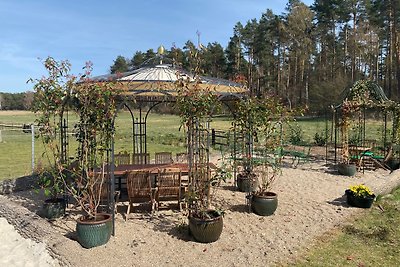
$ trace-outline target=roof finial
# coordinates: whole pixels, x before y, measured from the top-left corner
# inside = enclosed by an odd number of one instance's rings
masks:
[[[162,61],[165,50],[164,46],[162,45],[160,45],[157,50],[157,52],[160,57],[160,65],[164,64],[162,62]]]

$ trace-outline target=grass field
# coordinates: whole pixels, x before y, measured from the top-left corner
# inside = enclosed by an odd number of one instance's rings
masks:
[[[355,219],[343,227],[323,237],[297,264],[291,266],[356,266],[399,266],[400,236],[400,229],[399,225],[400,217],[400,189],[396,189],[393,193],[382,198],[377,201],[372,208],[361,212]]]
[[[0,179],[11,178],[29,174],[31,173],[31,156],[32,152],[31,145],[31,135],[22,132],[0,127],[1,133],[0,152]],[[185,151],[185,134],[183,130],[180,126],[180,117],[173,115],[163,115],[154,113],[150,113],[147,124],[147,150],[154,157],[154,152],[165,151],[170,151],[174,153]],[[288,143],[294,140],[299,140],[304,144],[310,144],[314,143],[314,137],[316,133],[323,135],[325,134],[325,129],[331,130],[331,122],[324,119],[302,119],[283,126],[283,142]],[[116,120],[115,152],[126,151],[132,153],[132,121],[129,112],[120,112]],[[25,111],[0,111],[0,123],[11,124],[30,124],[34,122],[35,116],[33,113]],[[368,129],[366,139],[382,140],[383,127],[383,123],[371,119],[368,123]],[[211,123],[211,128],[222,130],[229,130],[231,123],[228,118],[222,117],[217,117]],[[46,161],[43,155],[43,147],[39,139],[35,138],[35,164],[41,163],[45,164]],[[72,136],[69,139],[69,148],[70,154],[73,154],[77,145]],[[72,129],[74,123],[78,119],[74,116],[70,115],[69,120],[70,129]],[[356,128],[352,132],[357,133]]]

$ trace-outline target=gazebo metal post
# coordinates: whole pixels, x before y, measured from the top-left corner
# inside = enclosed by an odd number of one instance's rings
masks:
[[[250,129],[245,138],[245,142],[246,146],[245,145],[246,151],[245,157],[249,160],[253,159],[252,158],[253,150],[253,140],[252,136],[253,130],[252,125],[252,118],[250,117],[248,122],[248,126]],[[251,212],[251,203],[250,199],[252,194],[249,190],[246,195],[246,203],[248,207],[248,211]],[[253,163],[251,160],[249,166],[250,167],[250,171],[254,170],[253,169]]]
[[[362,145],[365,146],[366,134],[366,110],[364,105],[363,107],[363,127],[362,131],[363,135],[363,140]]]
[[[144,152],[143,145],[143,127],[142,123],[143,125],[142,114],[142,105],[140,105],[139,108],[139,133],[140,131],[139,138],[139,153],[143,153]],[[144,128],[146,128],[145,126]]]
[[[111,183],[111,188],[109,196],[110,201],[111,205],[112,215],[112,235],[115,236],[115,197],[114,199],[115,193],[115,184],[114,165],[114,144],[115,140],[114,135],[113,135],[111,143],[111,163],[110,161],[107,167],[109,171]],[[113,124],[114,130],[115,132],[115,125],[113,120]]]
[[[131,109],[128,105],[124,104],[124,105],[128,110],[130,112],[132,123],[132,153],[135,153],[135,139],[134,141],[135,136],[134,131],[135,131],[134,122],[134,117],[133,113]]]
[[[385,109],[384,118],[384,130],[383,143],[382,148],[384,149],[383,153],[384,151],[384,158],[386,158],[386,154],[387,156],[385,149],[387,142],[387,112]]]
[[[325,154],[326,164],[328,161],[328,111],[329,110],[325,109],[325,141],[326,139],[325,146]]]
[[[332,134],[334,138],[334,149],[335,153],[334,158],[334,162],[337,163],[337,136],[336,127],[337,129],[336,122],[336,109],[337,108],[333,109],[332,120],[332,126],[335,126],[333,127],[332,128]]]
[[[234,185],[236,185],[237,167],[236,160],[237,142],[237,127],[235,122],[234,124],[233,141],[233,154],[231,150],[231,157],[233,158],[234,166],[234,174],[233,178]]]

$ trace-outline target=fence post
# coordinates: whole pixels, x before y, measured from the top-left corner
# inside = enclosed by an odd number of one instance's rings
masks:
[[[31,155],[32,159],[32,174],[34,173],[35,163],[35,142],[34,135],[35,137],[34,128],[34,124],[31,124],[31,141],[32,145],[31,143],[32,157]]]

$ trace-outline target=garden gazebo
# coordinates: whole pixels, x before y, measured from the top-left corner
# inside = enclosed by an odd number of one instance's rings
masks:
[[[195,75],[175,66],[174,64],[167,64],[161,53],[150,63],[145,64],[137,69],[128,72],[94,77],[90,79],[90,83],[95,83],[101,86],[112,83],[120,92],[117,98],[117,109],[120,110],[126,108],[130,113],[132,120],[132,150],[133,154],[147,154],[147,121],[150,111],[157,106],[163,103],[176,103],[179,92],[178,88],[186,87],[191,90],[208,91],[230,110],[234,102],[239,100],[248,95],[248,91],[246,87],[240,84],[230,81],[222,79]],[[110,177],[108,202],[108,206],[113,218],[113,229],[115,229],[114,224],[114,214],[115,205],[114,201],[115,187],[114,140],[109,149],[110,152],[106,171]],[[188,151],[188,157],[189,173],[192,173],[192,168],[196,168],[209,160],[209,148],[202,146],[195,146]],[[199,132],[188,133],[187,139],[191,140],[200,139]],[[137,114],[134,114],[134,105],[137,110]],[[206,129],[207,135],[211,133]],[[114,126],[115,116],[112,123]],[[210,140],[207,136],[205,140]]]
[[[118,82],[118,86],[121,87],[122,91],[119,101],[119,109],[127,108],[131,114],[133,126],[132,137],[132,153],[137,154],[147,153],[146,137],[147,121],[148,116],[151,110],[162,103],[175,103],[177,94],[177,83],[181,80],[189,81],[201,89],[206,88],[218,96],[218,99],[230,108],[229,102],[237,100],[248,94],[247,88],[238,83],[223,79],[203,76],[196,76],[180,68],[175,67],[173,64],[167,64],[163,63],[163,58],[159,56],[159,64],[151,64],[142,66],[135,70],[123,73],[99,76],[91,78],[94,82],[105,83],[112,81]],[[132,106],[135,102],[138,109],[138,114],[134,115]]]

